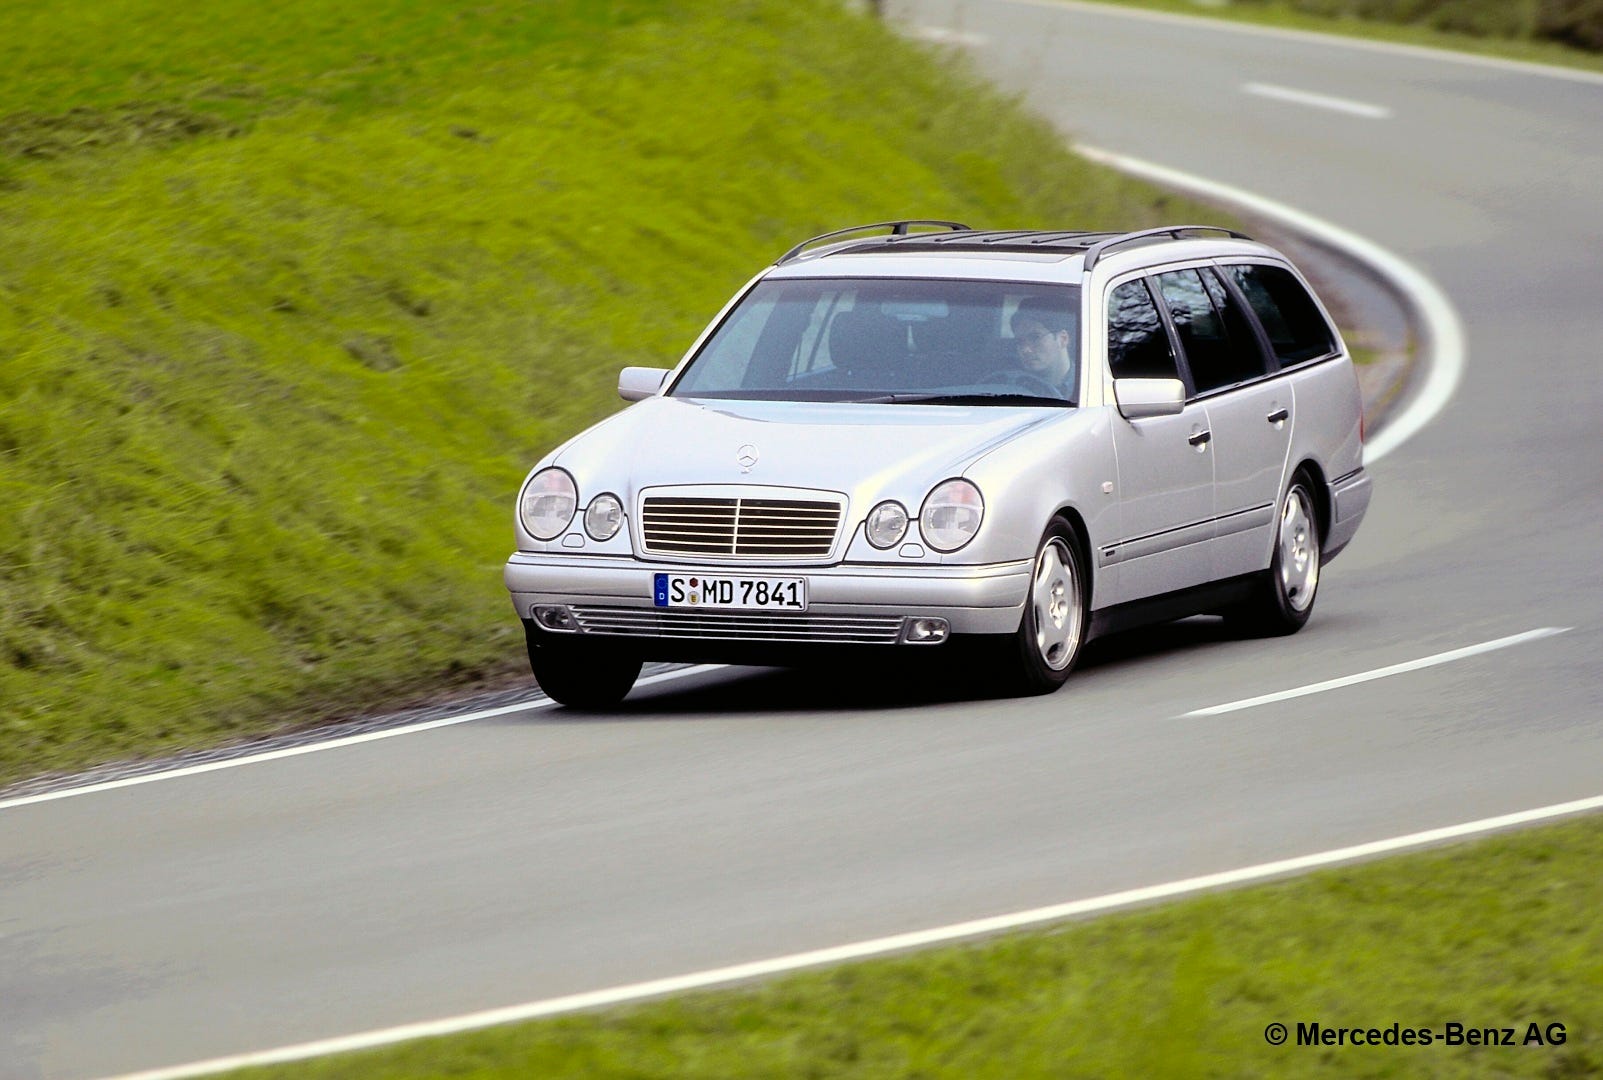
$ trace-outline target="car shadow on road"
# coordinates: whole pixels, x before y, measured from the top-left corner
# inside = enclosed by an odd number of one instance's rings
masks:
[[[1100,669],[1113,670],[1131,663],[1193,650],[1205,655],[1206,646],[1248,639],[1218,616],[1196,616],[1177,621],[1124,631],[1099,638],[1086,646],[1077,668],[1077,674]]]
[[[905,709],[1007,699],[987,676],[990,661],[984,653],[968,650],[932,652],[925,654],[903,651],[893,655],[873,655],[796,668],[745,667],[733,666],[640,687],[618,707],[604,712],[561,707],[540,712],[540,722],[627,722],[739,713],[765,714]],[[1204,652],[1209,645],[1241,639],[1219,618],[1203,616],[1111,635],[1088,644],[1062,693],[1072,693],[1075,681],[1167,655],[1191,651]]]

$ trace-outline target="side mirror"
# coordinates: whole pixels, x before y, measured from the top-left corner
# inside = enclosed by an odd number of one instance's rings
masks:
[[[1113,380],[1114,395],[1120,414],[1128,420],[1180,414],[1185,404],[1184,384],[1177,379],[1126,378]]]
[[[626,401],[637,401],[657,395],[670,372],[669,369],[631,366],[621,370],[618,385],[619,396]]]

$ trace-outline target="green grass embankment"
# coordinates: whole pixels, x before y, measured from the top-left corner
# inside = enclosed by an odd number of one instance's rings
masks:
[[[250,1080],[577,1077],[624,1080],[758,1077],[953,1080],[1060,1080],[1072,1077],[1190,1078],[1289,1077],[1577,1078],[1603,1076],[1603,882],[1603,819],[1595,816],[1566,824],[1027,933],[791,976],[758,985],[501,1028],[236,1074]],[[1376,1031],[1380,1045],[1298,1044],[1300,1024]],[[1513,1029],[1516,1046],[1469,1044],[1486,1028]],[[1285,1045],[1270,1045],[1266,1030],[1276,1022],[1288,1028]]]
[[[61,7],[0,0],[0,362],[0,780],[273,730],[517,670],[522,645],[499,580],[517,482],[542,451],[616,407],[615,373],[623,364],[671,364],[737,285],[799,238],[864,220],[931,215],[989,225],[1137,226],[1209,214],[1072,157],[1044,124],[869,21],[831,3],[591,0],[420,5],[393,0],[257,5],[230,0],[182,10],[148,0]]]

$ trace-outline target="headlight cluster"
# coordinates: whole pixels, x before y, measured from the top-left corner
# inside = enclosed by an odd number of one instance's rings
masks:
[[[906,533],[909,517],[905,508],[895,501],[887,501],[879,504],[870,511],[866,524],[866,534],[870,543],[877,548],[886,549],[900,543]]]
[[[984,514],[983,498],[978,488],[967,479],[950,479],[936,486],[925,499],[918,520],[920,533],[929,546],[939,552],[948,553],[958,550],[970,542],[977,533]],[[906,535],[910,521],[908,513],[900,503],[893,500],[880,503],[871,510],[865,522],[865,535],[873,546],[883,550],[899,544]]]
[[[972,540],[977,533],[984,514],[984,500],[977,486],[964,479],[952,479],[937,485],[926,498],[920,513],[920,529],[927,543],[938,551],[947,552],[958,550]]]
[[[585,530],[594,540],[603,541],[610,539],[617,533],[623,522],[623,507],[619,498],[608,492],[595,497],[591,502],[585,514]]]
[[[549,467],[535,474],[524,487],[518,506],[523,527],[537,539],[544,541],[555,539],[568,528],[578,510],[578,492],[573,478],[563,468]],[[605,541],[615,536],[623,524],[624,512],[621,500],[613,493],[602,493],[593,498],[584,514],[584,527],[587,534],[596,541]]]

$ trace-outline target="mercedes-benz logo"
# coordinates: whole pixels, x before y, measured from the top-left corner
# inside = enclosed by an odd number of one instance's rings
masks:
[[[742,472],[750,472],[760,458],[757,448],[751,444],[744,444],[737,449],[736,459],[741,468]]]

